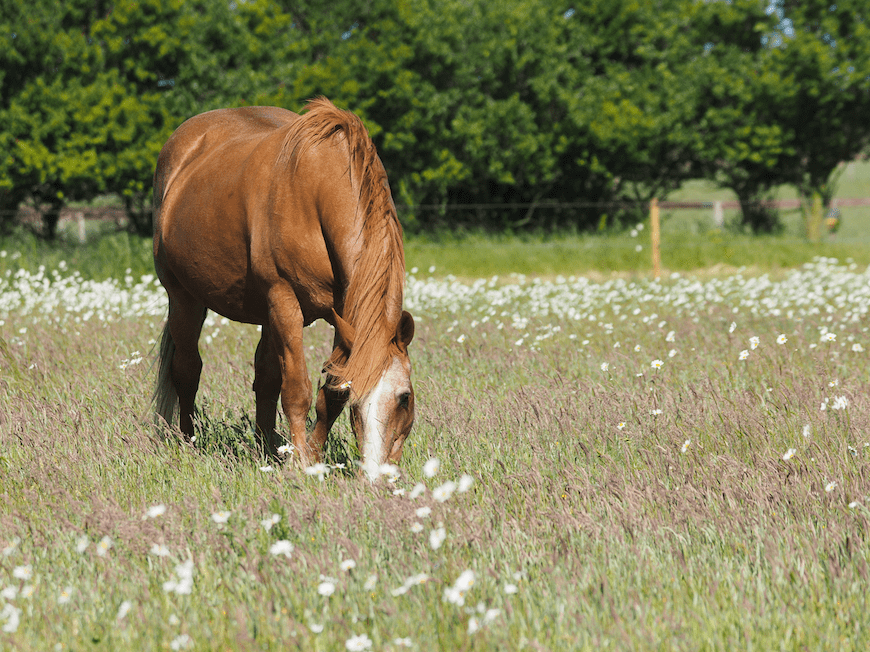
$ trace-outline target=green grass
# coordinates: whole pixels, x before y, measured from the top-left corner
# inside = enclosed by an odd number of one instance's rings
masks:
[[[410,282],[408,296],[419,320],[411,350],[419,411],[395,486],[334,471],[323,483],[286,463],[267,473],[251,450],[252,363],[257,334],[253,327],[210,321],[201,346],[206,365],[200,394],[201,426],[193,446],[157,436],[146,417],[153,371],[149,356],[161,319],[147,316],[99,320],[58,304],[49,312],[0,305],[0,550],[0,608],[21,609],[17,631],[0,633],[0,648],[20,650],[167,650],[188,634],[195,650],[342,650],[351,636],[366,633],[376,649],[400,650],[395,639],[409,637],[417,650],[587,650],[866,649],[868,645],[868,464],[867,285],[859,270],[821,264],[774,286],[768,279],[713,278],[699,291],[690,281],[496,284],[463,296],[458,285]],[[414,500],[407,495],[418,481],[434,487],[467,472],[476,479],[470,490],[439,503],[428,492]],[[331,342],[331,329],[321,324],[305,331],[308,370],[315,383]],[[462,607],[444,600],[444,592],[466,568],[477,574]],[[340,418],[328,461],[340,463],[354,447],[346,417]],[[175,594],[163,586],[188,559],[194,564],[192,594]],[[441,472],[429,480],[421,469],[431,456],[441,460]],[[818,409],[822,400],[847,396],[846,410]],[[269,553],[279,539],[294,543],[290,558]],[[392,592],[419,572],[427,578],[400,596]],[[338,580],[332,597],[317,593],[323,576]],[[475,634],[468,626],[494,608],[498,613]],[[433,550],[428,533],[443,526],[444,544]],[[162,516],[145,519],[146,509],[160,503],[168,508]],[[223,509],[232,513],[223,526],[210,517]],[[273,514],[281,517],[268,533],[260,522]],[[835,343],[820,342],[821,328],[836,333]],[[149,552],[155,543],[167,547],[166,558]],[[147,359],[120,369],[139,350]],[[28,289],[37,307],[42,289]],[[339,565],[349,558],[357,563],[349,572]],[[29,578],[13,575],[29,564]]]

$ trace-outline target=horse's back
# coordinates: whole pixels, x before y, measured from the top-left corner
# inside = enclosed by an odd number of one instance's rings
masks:
[[[156,272],[166,287],[184,288],[193,295],[201,297],[208,307],[240,321],[262,321],[263,299],[250,286],[249,269],[251,230],[249,222],[252,201],[262,202],[269,176],[261,168],[270,166],[263,150],[276,149],[281,142],[284,128],[298,118],[297,114],[276,107],[244,107],[231,109],[219,109],[192,117],[178,128],[163,147],[156,167],[154,189],[155,223],[154,252]]]
[[[266,137],[293,122],[299,115],[282,108],[256,106],[213,110],[187,119],[172,135],[162,148],[156,168],[154,190],[155,206],[159,206],[163,201],[169,188],[177,175],[187,166],[200,162],[203,157],[214,156],[220,149],[243,153],[255,147]],[[232,160],[227,160],[225,167],[232,165]]]

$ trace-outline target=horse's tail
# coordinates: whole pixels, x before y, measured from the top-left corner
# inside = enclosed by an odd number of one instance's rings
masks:
[[[168,320],[162,334],[159,351],[159,360],[156,384],[152,400],[155,422],[160,426],[162,421],[170,426],[173,422],[178,404],[178,396],[171,378],[171,363],[175,350],[175,345],[171,335]]]

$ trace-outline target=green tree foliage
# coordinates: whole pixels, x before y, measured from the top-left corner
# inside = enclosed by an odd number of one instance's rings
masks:
[[[390,175],[407,226],[425,229],[461,223],[503,228],[573,224],[583,229],[633,217],[624,206],[663,196],[689,178],[708,177],[738,193],[746,225],[757,232],[776,229],[778,217],[764,205],[774,187],[790,181],[805,195],[831,196],[837,166],[868,147],[870,61],[867,10],[859,0],[831,4],[820,0],[591,0],[573,4],[560,0],[243,0],[31,0],[26,4],[0,0],[0,215],[26,201],[43,208],[48,236],[63,204],[113,192],[123,198],[136,230],[149,233],[152,170],[162,143],[186,117],[220,106],[275,103],[298,111],[306,99],[322,94],[363,116]]]

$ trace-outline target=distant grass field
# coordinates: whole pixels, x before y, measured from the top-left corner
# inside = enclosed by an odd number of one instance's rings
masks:
[[[445,276],[450,275],[468,279],[515,273],[548,277],[590,274],[598,278],[614,274],[632,277],[648,276],[652,268],[648,220],[642,231],[598,234],[501,235],[472,233],[405,236],[407,270],[419,275]],[[661,254],[664,272],[703,272],[715,267],[720,273],[745,267],[753,273],[775,272],[796,267],[820,255],[870,265],[870,207],[845,207],[840,210],[842,227],[836,235],[825,234],[819,243],[807,243],[803,233],[803,217],[799,210],[785,211],[782,216],[785,232],[777,236],[754,237],[715,227],[711,210],[676,210],[663,212]],[[21,255],[14,264],[34,271],[40,264],[52,269],[63,261],[87,278],[99,279],[119,276],[129,268],[135,277],[152,271],[150,241],[111,231],[113,224],[93,223],[89,225],[92,240],[86,247],[74,244],[74,225],[69,225],[60,242],[50,245],[25,234],[0,240],[0,248]],[[870,197],[870,161],[850,164],[841,176],[837,197]],[[734,195],[704,182],[691,182],[667,199],[713,201],[734,199]],[[794,188],[779,189],[779,198],[795,198]],[[726,212],[726,226],[737,218],[736,211]],[[0,258],[0,273],[12,263]]]

